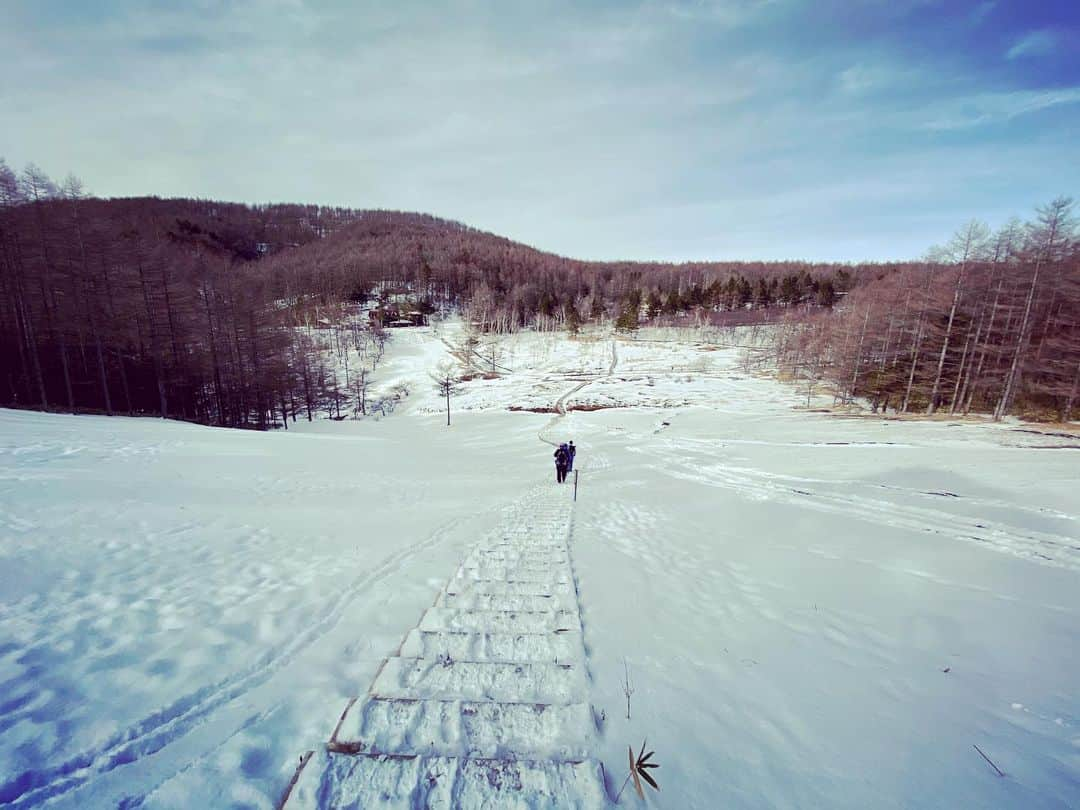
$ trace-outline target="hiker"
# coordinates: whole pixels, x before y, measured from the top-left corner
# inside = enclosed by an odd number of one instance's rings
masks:
[[[569,457],[569,452],[565,443],[563,443],[557,449],[554,454],[556,469],[556,477],[557,483],[564,483],[566,476]]]
[[[573,466],[576,453],[576,447],[571,439],[567,447],[568,454],[567,471],[568,474],[573,472]]]

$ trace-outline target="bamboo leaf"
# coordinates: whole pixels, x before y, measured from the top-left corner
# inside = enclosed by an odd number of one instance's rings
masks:
[[[640,798],[644,799],[644,794],[635,764],[634,756],[632,747],[628,746],[630,773],[632,777],[635,789]]]
[[[632,747],[628,747],[628,754],[630,758],[630,773],[633,779],[636,791],[643,800],[644,794],[639,777],[644,779],[650,786],[659,791],[659,786],[653,777],[648,774],[648,769],[661,767],[656,763],[652,763],[648,761],[656,751],[645,752],[647,738],[643,742],[636,761],[634,759]]]
[[[646,772],[642,770],[641,775],[648,783],[651,786],[656,790],[659,791],[660,789],[657,783],[653,778],[653,777]]]

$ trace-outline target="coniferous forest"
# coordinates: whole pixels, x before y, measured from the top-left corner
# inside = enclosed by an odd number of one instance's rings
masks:
[[[1010,222],[994,234],[974,220],[923,260],[899,263],[713,262],[692,263],[586,262],[553,255],[457,223],[422,214],[281,204],[251,205],[185,199],[91,198],[73,176],[58,184],[33,165],[18,173],[0,161],[0,403],[8,406],[77,412],[158,415],[216,425],[265,428],[319,411],[339,416],[343,407],[364,407],[363,381],[343,380],[324,357],[324,347],[346,340],[380,353],[386,337],[379,324],[363,325],[347,317],[360,304],[393,294],[406,295],[425,313],[459,311],[481,331],[500,332],[529,328],[570,331],[601,320],[628,334],[643,324],[773,324],[770,358],[803,386],[830,386],[841,400],[866,399],[876,411],[1011,414],[1067,420],[1075,416],[1080,384],[1080,252],[1070,200],[1060,198],[1037,210],[1030,222]]]

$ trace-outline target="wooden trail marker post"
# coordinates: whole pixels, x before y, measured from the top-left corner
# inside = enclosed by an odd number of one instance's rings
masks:
[[[577,498],[578,480],[578,470],[574,470],[575,479],[574,480],[574,492],[573,499],[576,503]]]

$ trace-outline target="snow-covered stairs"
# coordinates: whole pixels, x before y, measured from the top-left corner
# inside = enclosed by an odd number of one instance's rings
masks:
[[[290,808],[592,808],[607,805],[599,763],[592,756],[595,727],[591,708],[579,609],[568,547],[572,506],[566,488],[549,484],[517,504],[505,525],[473,548],[416,627],[406,635],[396,655],[384,661],[365,697],[349,703],[326,750],[315,753],[301,770],[283,806]]]

